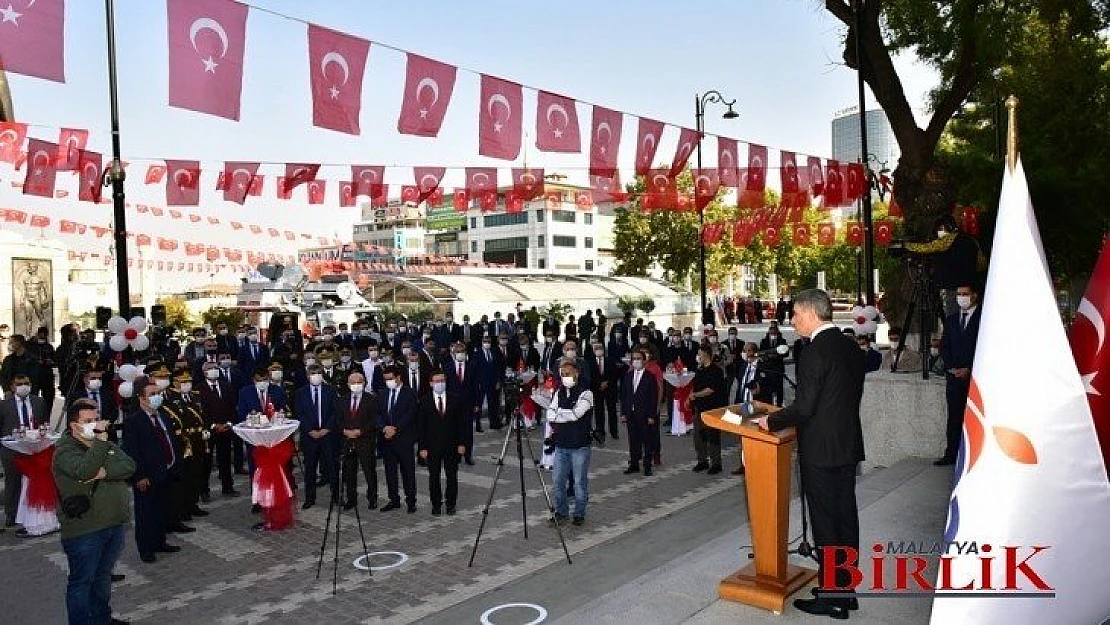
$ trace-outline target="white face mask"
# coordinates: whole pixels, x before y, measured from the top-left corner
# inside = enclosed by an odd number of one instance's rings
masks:
[[[408,367],[409,369],[414,371],[419,369],[419,361],[409,361],[408,363]]]
[[[309,375],[309,381],[311,385],[318,386],[322,384],[323,379],[323,375],[318,373]]]
[[[163,396],[160,394],[156,394],[149,397],[148,400],[150,407],[155,410],[159,409],[163,403]]]
[[[576,350],[567,350],[565,351],[564,352],[564,357],[571,359],[575,359],[577,354]]]
[[[600,358],[604,357],[604,350],[600,349],[595,349],[594,352],[596,357]]]
[[[305,358],[305,365],[308,366],[314,365],[316,363],[316,359],[311,357],[309,358]]]
[[[220,373],[218,369],[211,368],[205,371],[205,377],[210,380],[215,380],[220,377]]]
[[[561,379],[563,386],[567,388],[572,388],[576,385],[576,381],[574,377],[570,376],[562,376]]]
[[[187,394],[191,392],[192,388],[192,383],[180,383],[180,394]]]
[[[345,355],[341,356],[341,362],[345,364],[348,364],[352,361],[352,357],[348,355]]]
[[[321,361],[321,365],[326,368],[331,367],[334,365],[334,361],[330,359],[326,359]]]
[[[237,339],[241,341],[242,340],[246,338],[246,333],[240,332],[239,331],[236,335]]]
[[[395,378],[390,380],[386,380],[386,385],[390,390],[394,390],[398,388],[400,384]]]
[[[632,360],[631,363],[632,368],[636,370],[642,370],[644,366],[644,361],[641,359],[637,360]]]
[[[25,398],[30,395],[31,389],[31,385],[19,385],[15,387],[15,393],[18,397]]]
[[[251,342],[258,342],[259,340],[259,335],[255,334],[252,334],[248,336],[248,340]]]
[[[437,394],[441,394],[445,393],[446,388],[446,384],[441,382],[433,383],[432,386],[433,392]]]
[[[88,385],[89,390],[96,391],[100,390],[102,387],[102,380],[98,378],[90,379]]]
[[[267,390],[269,385],[268,381],[263,380],[261,381],[256,381],[255,386],[256,390],[263,392]]]
[[[941,351],[937,348],[930,348],[930,355],[934,357],[939,356],[940,352]]]
[[[368,355],[370,360],[376,362],[379,358],[379,352],[375,351],[371,351]]]
[[[352,393],[357,395],[362,393],[364,389],[364,384],[350,384],[349,387]]]
[[[232,359],[221,359],[219,363],[221,367],[225,368],[230,367],[232,363]]]
[[[403,347],[402,349],[402,353],[404,356],[408,356],[411,352],[411,348],[407,347]]]
[[[81,436],[86,439],[91,440],[96,436],[95,427],[96,429],[96,421],[91,423],[85,423],[79,424],[81,429]]]
[[[270,376],[271,380],[275,382],[281,382],[283,379],[283,371],[271,371]]]
[[[971,307],[971,297],[967,295],[956,295],[956,302],[960,309],[966,311]]]
[[[463,352],[456,352],[454,355],[455,360],[458,362],[465,362],[467,359],[467,354]]]
[[[167,378],[159,378],[155,379],[155,383],[158,389],[163,390],[170,386],[170,380]]]
[[[220,336],[225,336],[228,334],[228,330],[226,329],[221,329],[217,331]]]
[[[551,344],[553,341],[553,337],[549,336],[545,336],[544,339],[544,343],[547,344]]]

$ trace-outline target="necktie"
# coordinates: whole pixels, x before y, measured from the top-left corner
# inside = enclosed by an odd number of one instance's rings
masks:
[[[459,362],[458,367],[458,379],[461,384],[464,380],[463,364]]]
[[[597,360],[598,364],[599,373],[599,377],[604,375],[604,365],[603,358],[599,357]]]
[[[21,420],[24,427],[33,428],[33,418],[31,417],[29,408],[26,399],[20,399],[20,406]]]
[[[410,370],[411,386],[415,392],[419,390],[418,385],[418,378],[416,370]]]
[[[968,317],[968,313],[964,311],[961,315],[961,330],[966,330]]]
[[[437,402],[438,406],[437,406],[439,415],[442,419],[444,417],[444,413],[443,396],[437,396]]]
[[[641,371],[637,371],[634,375],[633,392],[635,393],[638,389],[638,385],[639,385],[642,373]]]
[[[174,457],[172,447],[166,430],[163,428],[160,417],[156,412],[151,418],[153,427],[168,468],[173,464]]]
[[[260,404],[260,409],[265,409],[266,403],[266,395],[265,391],[261,391],[259,392]]]
[[[213,390],[216,395],[222,399],[222,394],[220,393],[220,389],[218,383],[214,382],[211,385],[211,386]]]
[[[353,416],[357,414],[358,408],[358,394],[352,394],[351,415]]]
[[[320,408],[319,395],[319,387],[313,387],[313,407],[317,417],[318,424],[318,428],[322,428],[322,416]]]
[[[252,343],[251,349],[252,351],[252,358],[253,360],[257,360],[257,345]]]
[[[98,412],[100,411],[101,407],[100,401],[99,398],[99,393],[95,391],[92,391],[91,395],[91,399],[97,404]]]
[[[387,415],[387,419],[392,423],[392,412],[395,404],[396,398],[396,389],[391,389],[390,394],[390,398],[388,406]]]

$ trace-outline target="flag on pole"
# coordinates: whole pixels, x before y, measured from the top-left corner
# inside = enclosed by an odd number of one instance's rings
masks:
[[[991,546],[990,553],[949,550],[937,582],[966,591],[965,585],[974,580],[975,593],[983,585],[992,587],[991,596],[934,597],[931,624],[1100,623],[1107,615],[1106,589],[1110,586],[1110,543],[1105,536],[1105,522],[1110,516],[1110,491],[1084,388],[1061,323],[1021,161],[1004,176],[990,267],[982,307],[981,320],[963,429],[964,435],[956,467],[957,483],[951,496],[945,540]],[[1014,338],[1027,334],[1029,327],[1037,328],[1036,392],[1014,392],[1014,379],[1029,379],[1027,344]],[[1014,315],[1014,302],[1021,302],[1021,315]],[[983,567],[995,574],[985,581]]]
[[[1110,347],[1107,332],[1107,324],[1110,320],[1110,237],[1107,237],[1087,287],[1085,295],[1079,305],[1076,318],[1070,329],[1069,337],[1074,358],[1085,388],[1101,450],[1105,468],[1110,472]]]

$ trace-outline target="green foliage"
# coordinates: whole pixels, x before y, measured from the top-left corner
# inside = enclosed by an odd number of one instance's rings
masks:
[[[431,306],[419,303],[402,303],[397,305],[387,304],[381,306],[380,317],[388,321],[397,321],[403,318],[409,322],[418,323],[422,323],[435,317],[434,311]]]
[[[625,314],[631,314],[637,309],[637,301],[634,297],[626,295],[618,296],[617,304],[618,308]]]
[[[568,304],[560,302],[553,302],[548,306],[540,309],[541,316],[545,319],[549,316],[553,317],[558,323],[562,324],[568,317],[573,312],[572,307]]]
[[[221,324],[226,324],[228,328],[237,328],[243,323],[246,318],[246,313],[237,309],[214,306],[201,313],[201,319],[202,323],[212,328],[214,328]],[[175,326],[182,330],[187,330],[186,326]],[[169,318],[169,310],[167,307],[167,322]]]
[[[174,328],[183,331],[189,331],[193,326],[194,322],[184,299],[179,297],[163,297],[158,300],[158,304],[165,306],[166,316],[166,326]],[[229,324],[229,328],[235,329],[239,324],[231,325]]]
[[[637,300],[636,306],[646,314],[649,314],[655,309],[656,305],[653,299],[649,296],[644,296]]]

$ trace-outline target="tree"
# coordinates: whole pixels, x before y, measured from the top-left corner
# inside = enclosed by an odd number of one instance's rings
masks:
[[[214,306],[201,313],[202,322],[211,328],[214,328],[221,324],[225,324],[229,328],[237,328],[243,323],[246,318],[246,313],[238,309]]]
[[[190,331],[193,325],[192,316],[183,298],[177,297],[163,297],[158,300],[158,304],[165,306],[166,322],[166,326],[182,331]],[[233,328],[238,326],[238,323],[234,326],[228,326]]]

